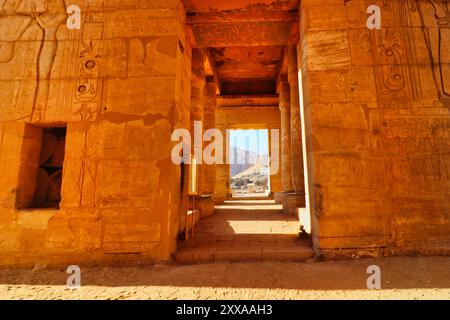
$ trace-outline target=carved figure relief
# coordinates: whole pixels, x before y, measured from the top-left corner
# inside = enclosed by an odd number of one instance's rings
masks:
[[[33,18],[30,11],[28,14],[21,8],[19,8],[21,3],[18,1],[5,0],[1,6],[0,27],[0,63],[8,63],[13,59],[15,51],[15,42],[21,38],[24,33],[33,22]],[[37,7],[33,11],[38,12]]]
[[[63,0],[46,0],[46,4],[49,9],[45,12],[41,14],[37,13],[32,13],[43,32],[43,36],[38,58],[38,81],[32,115],[32,121],[40,121],[42,117],[42,114],[47,104],[50,84],[50,76],[56,52],[58,45],[56,37],[57,28],[67,19],[65,5]]]
[[[0,28],[2,37],[0,40],[0,63],[7,63],[11,61],[16,53],[15,47],[17,42],[27,30],[30,26],[37,25],[42,31],[42,35],[40,39],[40,46],[36,60],[37,82],[33,100],[33,105],[30,119],[38,122],[41,118],[41,113],[47,102],[49,90],[49,80],[52,67],[58,44],[56,40],[56,32],[58,28],[66,19],[66,12],[64,0],[5,0],[1,6],[1,12],[4,13],[0,18]]]
[[[422,2],[419,6],[423,21],[426,14],[433,13],[437,28],[427,28],[425,31],[429,49],[433,60],[433,68],[435,72],[436,80],[441,97],[450,97],[450,68],[448,59],[450,58],[450,2],[447,0],[427,0],[426,4]]]
[[[69,80],[64,81],[59,81],[52,83],[48,105],[47,116],[47,120],[67,119],[71,121],[92,121],[96,119],[100,106],[101,86],[102,82],[99,78],[100,74],[101,61],[101,57],[103,53],[103,40],[102,42],[104,24],[99,19],[100,15],[93,15],[87,14],[83,16],[82,30],[68,30],[66,36],[69,40],[64,42],[58,51],[58,55],[57,60],[58,66],[51,75],[57,78]]]

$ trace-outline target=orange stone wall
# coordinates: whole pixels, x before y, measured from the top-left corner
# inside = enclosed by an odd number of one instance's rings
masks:
[[[301,4],[299,58],[303,83],[310,198],[314,245],[317,251],[340,249],[379,249],[381,253],[443,252],[450,241],[450,98],[448,94],[450,81],[450,26],[448,21],[439,25],[430,2],[425,0],[413,1],[398,0],[374,1],[382,10],[382,30],[370,30],[366,26],[368,1],[359,0],[346,1],[334,0],[323,1],[303,0]],[[440,14],[445,22],[445,9],[441,7]],[[439,32],[442,37],[439,57]]]
[[[7,44],[0,49],[0,186],[0,265],[68,264],[73,262],[89,264],[118,263],[168,260],[175,250],[178,230],[180,195],[180,168],[172,164],[170,139],[173,129],[178,127],[189,128],[190,84],[190,49],[186,39],[184,8],[180,0],[148,0],[94,1],[72,0],[65,4],[78,4],[82,11],[82,30],[68,30],[63,22],[44,31],[24,15],[14,14],[0,17],[0,41]],[[36,160],[39,156],[40,127],[67,125],[67,136],[63,177],[61,210],[18,210],[16,205],[32,197]],[[65,16],[64,1],[50,1],[50,18]]]

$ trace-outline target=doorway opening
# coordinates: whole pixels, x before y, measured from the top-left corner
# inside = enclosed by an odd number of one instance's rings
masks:
[[[269,151],[269,134],[267,129],[259,130],[230,130],[230,157],[229,161],[230,165],[230,190],[232,198],[255,198],[268,197],[271,191],[270,186]]]

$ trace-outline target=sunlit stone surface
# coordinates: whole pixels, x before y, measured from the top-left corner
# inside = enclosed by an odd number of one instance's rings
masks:
[[[187,168],[173,163],[171,133],[178,128],[192,129],[193,120],[202,120],[205,128],[232,129],[281,129],[280,170],[270,178],[272,195],[295,191],[297,198],[285,204],[293,214],[309,200],[311,232],[314,253],[332,257],[338,254],[449,254],[450,236],[450,2],[435,0],[398,0],[378,1],[382,11],[381,30],[368,30],[366,1],[319,0],[287,1],[261,0],[242,1],[172,0],[73,0],[0,1],[0,266],[66,265],[70,263],[104,264],[145,263],[170,260],[185,229]],[[228,164],[217,164],[212,169],[201,166],[198,190],[206,197],[198,203],[204,215],[213,214],[214,207],[230,197]],[[81,8],[81,30],[66,28],[66,8],[74,4]],[[279,109],[287,79],[290,86],[290,120],[285,103]],[[64,138],[45,138],[44,131],[64,130]],[[303,128],[299,109],[304,110]]]

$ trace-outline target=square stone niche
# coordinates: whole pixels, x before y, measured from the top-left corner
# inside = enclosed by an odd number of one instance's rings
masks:
[[[21,155],[21,161],[18,186],[17,191],[16,205],[17,209],[59,208],[61,200],[61,191],[67,127],[46,127],[44,128],[31,125],[27,125],[24,134]]]

